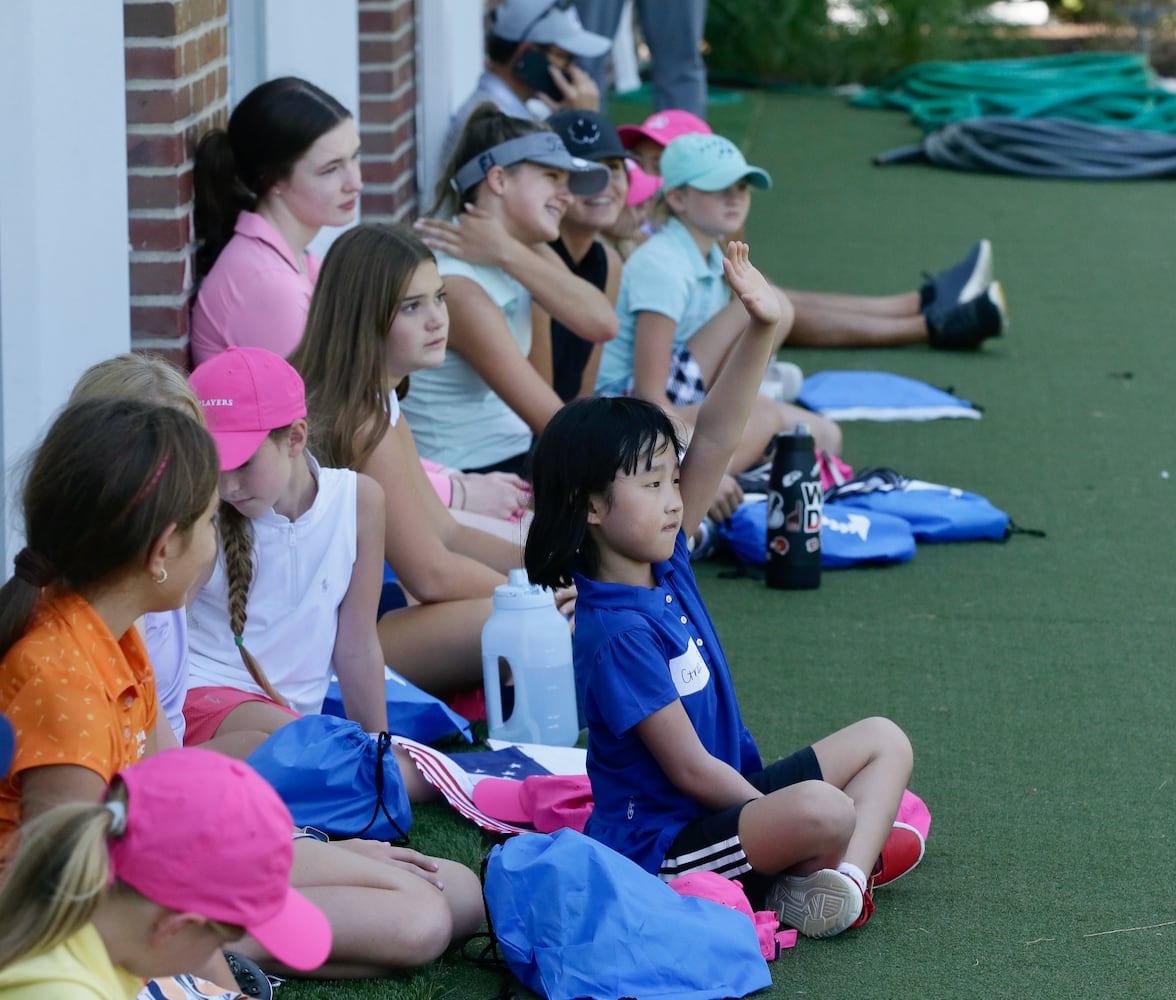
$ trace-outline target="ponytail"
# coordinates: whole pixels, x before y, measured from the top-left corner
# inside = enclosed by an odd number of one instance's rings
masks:
[[[256,208],[257,199],[245,186],[238,176],[236,164],[226,129],[218,128],[206,134],[199,142],[195,151],[193,175],[194,191],[194,229],[198,245],[195,256],[197,280],[206,275],[232,236],[239,212]]]
[[[111,864],[106,841],[122,832],[115,815],[120,812],[125,819],[126,788],[117,780],[108,793],[106,803],[66,803],[51,809],[23,826],[19,833],[19,848],[7,867],[5,878],[0,885],[0,912],[5,916],[0,925],[0,970],[23,957],[41,954],[60,944],[90,922],[99,901],[111,882]]]
[[[244,645],[243,635],[247,618],[247,603],[254,573],[253,554],[253,536],[249,520],[228,502],[221,502],[218,513],[218,523],[224,559],[228,593],[227,601],[230,627],[243,663],[254,681],[272,701],[288,708],[288,703],[275,689],[257,660]]]

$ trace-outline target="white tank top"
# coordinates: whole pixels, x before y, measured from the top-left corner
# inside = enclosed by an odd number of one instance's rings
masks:
[[[333,670],[332,657],[338,626],[338,610],[349,587],[357,552],[357,474],[352,470],[322,469],[310,458],[312,472],[319,488],[311,508],[294,522],[272,511],[251,520],[254,539],[254,577],[248,597],[244,641],[277,691],[301,714],[319,713]],[[209,582],[199,591],[188,612],[190,666],[188,689],[218,685],[262,694],[242,662],[229,625],[227,580],[222,551]]]

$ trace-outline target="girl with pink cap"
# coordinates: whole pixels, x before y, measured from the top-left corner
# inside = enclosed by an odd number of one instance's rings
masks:
[[[211,960],[224,945],[248,933],[286,966],[304,972],[324,963],[332,946],[331,928],[322,912],[289,885],[293,854],[290,814],[274,790],[247,765],[209,751],[173,748],[117,772],[100,802],[59,804],[23,828],[19,847],[0,890],[0,910],[6,917],[0,936],[0,993],[13,997],[94,995],[111,998],[136,996],[146,978],[178,975]],[[226,836],[225,817],[231,817],[232,833]]]
[[[300,833],[294,842],[291,881],[320,907],[330,921],[335,935],[330,960],[315,973],[334,978],[376,975],[432,961],[456,940],[474,932],[482,921],[480,888],[474,872],[455,862],[376,842],[340,840],[326,843]],[[89,369],[74,388],[70,403],[131,399],[166,406],[195,424],[203,424],[202,408],[185,375],[159,358],[128,353],[102,362]],[[185,734],[183,704],[189,681],[188,631],[185,607],[150,613],[141,618],[160,703],[158,719],[147,745],[173,749]],[[44,719],[33,729],[22,732],[22,746],[33,751],[37,746],[35,734],[42,726],[52,733],[56,746],[68,755],[83,752],[88,743],[82,727],[47,727]],[[233,946],[274,971],[280,971],[258,943]],[[200,971],[207,978],[231,983],[232,976],[222,961]],[[102,715],[102,732],[115,732],[123,723],[119,715]],[[216,555],[215,534],[197,578],[202,580]],[[68,768],[42,767],[31,773],[39,780]],[[294,717],[276,705],[268,707],[279,724]],[[79,790],[79,798],[97,799],[101,784]],[[136,757],[123,755],[111,762],[111,769],[127,766]],[[116,698],[107,701],[108,714],[127,710]],[[411,778],[416,769],[406,759],[400,762]],[[369,932],[372,924],[383,929],[377,936]],[[83,696],[86,685],[76,685]]]

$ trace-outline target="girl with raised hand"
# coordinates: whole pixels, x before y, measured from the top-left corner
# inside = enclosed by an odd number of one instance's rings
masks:
[[[59,804],[21,829],[19,848],[8,866],[0,892],[0,911],[6,916],[0,935],[0,994],[10,997],[135,997],[146,978],[178,975],[213,959],[224,945],[249,933],[291,969],[311,970],[328,958],[332,932],[324,914],[290,886],[292,851],[290,814],[274,790],[247,765],[209,751],[173,748],[117,771],[100,800]]]
[[[295,842],[291,881],[325,911],[335,933],[330,961],[315,974],[330,977],[380,976],[394,969],[422,965],[441,955],[453,942],[476,932],[484,917],[477,875],[461,864],[406,848],[359,840],[324,842],[301,834]],[[166,406],[202,425],[203,411],[185,375],[162,359],[127,353],[101,362],[85,372],[73,391],[71,402],[136,399]],[[186,608],[148,613],[143,619],[148,651],[160,694],[161,714],[155,733],[159,748],[174,746],[185,737],[183,707],[190,677]],[[267,732],[294,718],[288,710],[258,701],[251,704],[257,731],[238,734],[238,753],[245,754]],[[420,798],[427,794],[412,763],[399,750],[397,758],[411,797]],[[272,959],[256,943],[233,946],[277,971]],[[206,549],[206,562],[196,581],[206,578],[217,556],[215,539]],[[225,979],[214,966],[203,973],[211,979]],[[113,732],[118,718],[103,721],[103,728]],[[110,713],[120,708],[116,702],[108,704]]]
[[[873,907],[869,878],[890,832],[913,763],[910,743],[894,723],[878,718],[860,721],[765,769],[740,716],[729,669],[691,572],[686,540],[702,518],[743,431],[782,317],[780,300],[748,259],[746,244],[729,244],[723,273],[745,311],[745,326],[701,407],[689,448],[684,450],[677,428],[661,407],[630,396],[573,401],[550,422],[535,448],[534,517],[527,544],[527,568],[532,581],[551,587],[575,582],[579,592],[574,649],[578,694],[589,725],[588,768],[595,805],[586,832],[667,880],[694,870],[713,870],[742,882],[803,933],[823,938],[865,921]]]
[[[572,274],[547,243],[559,236],[559,225],[573,195],[598,192],[608,184],[608,169],[571,156],[557,135],[539,123],[507,117],[491,105],[482,105],[469,117],[437,189],[433,217],[415,223],[426,244],[438,253],[438,270],[445,280],[450,318],[448,353],[442,363],[413,377],[413,390],[402,403],[425,457],[462,470],[523,472],[533,438],[562,404],[560,397],[527,360],[532,346],[532,300],[587,341],[600,342],[616,335],[616,315],[606,296],[589,282]]]
[[[521,564],[524,521],[512,522],[513,542],[457,523],[430,487],[421,468],[412,430],[400,404],[414,392],[421,373],[444,362],[449,326],[445,288],[431,252],[411,231],[380,225],[362,225],[342,235],[329,250],[312,304],[305,337],[291,360],[306,382],[312,449],[326,464],[352,469],[371,477],[382,487],[386,506],[382,552],[404,588],[419,603],[384,614],[378,628],[387,661],[421,688],[443,696],[481,683],[480,632],[491,611],[489,597],[510,568]],[[518,488],[517,513],[529,504],[529,492]]]

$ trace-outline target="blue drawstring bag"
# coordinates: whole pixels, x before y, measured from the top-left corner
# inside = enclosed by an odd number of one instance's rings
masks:
[[[916,544],[909,524],[902,519],[885,514],[855,510],[839,511],[831,504],[823,509],[821,532],[822,569],[832,569],[864,564],[883,564],[908,562],[914,556]],[[766,560],[766,499],[742,503],[720,528],[720,533],[730,544],[738,560],[744,564],[763,565]]]
[[[389,668],[386,668],[385,695],[390,731],[428,745],[456,733],[462,736],[467,743],[473,743],[473,738],[469,721],[440,700],[420,689]],[[332,679],[321,709],[323,714],[346,718],[339,683]]]
[[[485,864],[484,891],[491,930],[512,973],[528,988],[549,1000],[616,1000],[633,996],[645,1000],[712,1000],[719,997],[742,997],[772,984],[753,923],[742,913],[701,897],[682,896],[632,861],[572,829],[562,829],[550,834],[521,834],[491,849]]]
[[[355,722],[329,715],[302,716],[274,731],[245,761],[274,787],[290,811],[297,827],[309,826],[333,839],[359,838],[406,843],[412,818],[409,800],[388,733],[368,734]]]
[[[848,510],[894,515],[907,521],[916,540],[922,542],[943,542],[981,540],[1005,541],[1013,529],[1009,515],[995,507],[985,497],[960,489],[908,478],[890,468],[864,469],[848,482],[834,487],[825,494],[826,510],[845,517]]]
[[[879,421],[922,421],[947,418],[980,419],[981,413],[969,401],[961,399],[948,392],[911,378],[893,373],[877,371],[824,371],[805,377],[797,402],[802,406],[836,421],[862,420]]]

